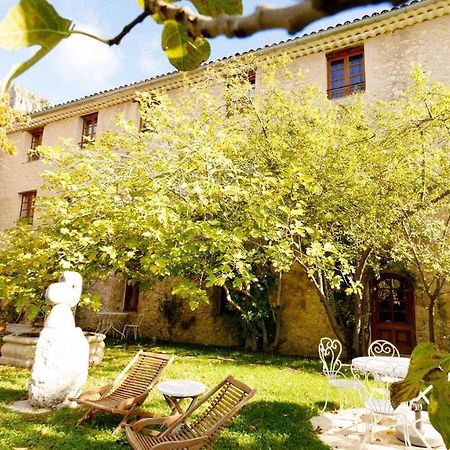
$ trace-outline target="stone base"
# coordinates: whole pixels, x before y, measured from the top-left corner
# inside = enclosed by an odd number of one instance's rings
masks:
[[[409,435],[412,445],[418,447],[427,447],[427,444],[433,448],[444,446],[443,440],[440,434],[428,423],[422,423],[422,428],[419,432],[414,426],[410,425],[408,427]],[[396,435],[400,440],[404,441],[403,426],[400,424],[396,426]],[[423,411],[422,414],[426,414]]]
[[[391,418],[385,417],[380,420],[374,428],[374,442],[370,444],[370,439],[367,440],[361,448],[361,443],[365,438],[366,422],[369,418],[364,409],[346,409],[335,413],[327,412],[311,419],[312,429],[320,438],[323,442],[335,450],[358,450],[362,449],[367,450],[405,450],[405,444],[396,437],[395,430],[396,420]],[[446,450],[443,444],[435,449],[442,450]]]
[[[48,413],[54,410],[45,408],[36,408],[32,407],[29,400],[21,400],[10,404],[6,406],[9,409],[19,413],[30,414],[37,414]],[[72,401],[63,406],[74,409],[81,407],[77,402]]]
[[[50,409],[44,408],[33,408],[29,400],[21,400],[8,405],[7,404],[7,408],[16,412],[30,414],[38,414],[47,413],[51,411]]]

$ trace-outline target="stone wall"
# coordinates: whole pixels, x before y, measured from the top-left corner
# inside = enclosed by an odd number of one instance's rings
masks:
[[[435,340],[439,347],[448,351],[450,351],[450,296],[448,286],[443,289],[444,294],[435,306],[434,314]],[[428,301],[424,296],[423,292],[420,288],[420,286],[416,286],[415,293],[415,308],[416,332],[417,344],[425,340],[429,340],[428,313]]]
[[[282,330],[280,338],[280,352],[284,354],[295,354],[305,356],[317,356],[317,348],[321,337],[327,336],[331,338],[336,338],[317,293],[312,283],[307,277],[306,273],[297,265],[291,271],[282,278],[281,295],[282,314],[281,318]]]
[[[200,305],[195,311],[190,308],[187,301],[179,299],[171,294],[173,288],[177,281],[175,278],[155,283],[152,287],[140,292],[138,311],[114,317],[114,326],[121,331],[126,323],[140,323],[140,334],[144,337],[165,341],[214,345],[231,347],[241,345],[241,340],[234,335],[232,328],[232,320],[227,314],[219,315],[215,313],[214,300],[212,295],[210,303]],[[97,283],[88,290],[101,294],[103,310],[114,312],[122,312],[125,281],[122,277],[113,277],[107,281]],[[77,318],[83,329],[95,330],[99,320],[98,314],[86,308],[80,308],[77,314]]]

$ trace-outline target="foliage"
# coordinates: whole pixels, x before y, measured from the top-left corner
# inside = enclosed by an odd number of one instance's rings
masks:
[[[177,323],[181,318],[180,311],[183,305],[182,300],[174,295],[165,295],[163,300],[159,303],[158,308],[162,316],[167,321],[169,334],[171,333]]]
[[[391,402],[395,409],[399,404],[416,398],[424,388],[424,384],[433,386],[429,399],[430,403],[428,409],[430,420],[433,426],[439,431],[443,438],[446,447],[450,447],[450,353],[441,351],[436,346],[429,342],[421,342],[415,348],[411,355],[411,361],[407,375],[404,380],[392,384],[391,389]]]
[[[89,389],[107,384],[121,371],[138,349],[175,354],[174,363],[168,368],[165,377],[173,379],[188,378],[202,382],[210,389],[227,375],[231,374],[257,390],[257,395],[221,433],[213,447],[217,450],[229,450],[240,448],[251,450],[269,449],[280,450],[297,450],[301,448],[312,450],[327,450],[328,446],[322,443],[318,435],[312,431],[309,419],[316,414],[323,401],[326,384],[317,362],[294,357],[286,357],[217,348],[152,344],[147,341],[136,342],[130,339],[124,346],[124,342],[109,341],[105,349],[105,356],[101,365],[91,369],[85,389]],[[66,408],[46,414],[24,415],[8,409],[8,404],[26,397],[29,371],[25,369],[0,366],[0,449],[20,448],[74,450],[121,450],[130,448],[123,433],[117,434],[112,433],[118,422],[116,415],[101,414],[80,428],[75,424],[83,413],[83,408],[74,409]],[[155,388],[143,406],[144,410],[163,415],[169,414],[169,407]],[[339,405],[338,393],[331,392],[334,405]],[[357,401],[359,396],[355,393],[353,400]]]
[[[25,71],[42,58],[58,44],[61,40],[71,35],[71,21],[63,18],[59,16],[51,4],[44,0],[20,0],[20,2],[9,10],[8,14],[0,24],[0,45],[4,48],[10,50],[20,49],[26,47],[37,45],[41,47],[29,60],[19,65],[14,66],[6,78],[2,93],[7,92],[11,81]]]
[[[9,98],[6,94],[4,97],[0,96],[0,151],[11,155],[15,153],[15,148],[13,142],[8,138],[7,133],[9,128],[18,120],[24,120],[19,118],[19,114],[15,112],[10,108]]]
[[[40,149],[43,156],[58,168],[45,174],[47,197],[41,197],[36,204],[39,225],[32,231],[25,224],[6,233],[0,260],[0,292],[6,303],[13,301],[18,310],[26,309],[32,317],[43,304],[43,291],[54,274],[67,269],[79,270],[87,283],[119,271],[129,278],[147,284],[170,275],[182,279],[173,294],[189,300],[192,308],[207,300],[205,288],[224,286],[228,303],[255,332],[254,338],[266,343],[272,332],[269,317],[277,318],[281,305],[257,295],[268,274],[287,273],[295,262],[303,266],[314,284],[336,333],[348,345],[352,324],[348,319],[348,308],[340,305],[350,299],[355,306],[355,326],[361,323],[362,285],[370,269],[379,268],[381,257],[403,239],[402,220],[418,212],[439,208],[447,202],[450,167],[446,110],[449,104],[448,87],[429,84],[417,71],[415,84],[393,102],[380,102],[367,109],[360,97],[352,97],[346,105],[327,100],[317,88],[305,85],[303,79],[278,66],[267,66],[261,80],[264,89],[248,97],[250,87],[245,73],[234,67],[220,76],[210,71],[204,84],[185,85],[190,94],[178,99],[152,93],[142,95],[142,118],[148,132],[139,132],[134,124],[120,120],[120,132],[107,132],[82,149],[74,145]],[[431,85],[436,92],[432,109],[424,99]],[[280,77],[289,79],[289,90],[278,83]],[[419,164],[427,154],[427,171]],[[210,85],[223,87],[221,96]]]
[[[36,45],[41,48],[26,62],[14,66],[4,81],[2,88],[2,93],[7,92],[12,80],[27,70],[46,55],[60,42],[78,31],[73,29],[71,20],[61,17],[47,0],[22,0],[12,7],[0,24],[0,47],[10,50],[19,49]],[[170,20],[164,20],[163,24],[162,39],[162,47],[171,63],[179,70],[192,70],[208,59],[210,54],[210,47],[208,42],[203,36],[191,37],[183,24]],[[242,14],[242,0],[226,1],[210,1],[192,0],[191,3],[197,8],[200,13],[215,17],[223,13],[232,14]],[[91,35],[92,38],[108,43],[106,39]],[[160,17],[156,14],[153,18],[156,22],[161,23]],[[139,4],[145,9],[144,0],[138,0]]]

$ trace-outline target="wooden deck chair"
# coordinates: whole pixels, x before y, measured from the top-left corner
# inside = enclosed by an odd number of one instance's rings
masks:
[[[200,449],[210,445],[215,439],[219,433],[239,411],[255,394],[256,390],[250,388],[229,375],[220,383],[204,396],[196,401],[184,414],[165,417],[159,417],[145,418],[137,421],[133,424],[125,424],[125,431],[130,444],[134,450]],[[149,425],[156,425],[167,427],[162,431],[157,431],[144,428]]]
[[[90,406],[90,408],[83,417],[78,420],[77,425],[80,425],[91,418],[95,415],[103,411],[121,415],[122,419],[114,432],[117,432],[126,421],[129,415],[136,412],[135,409],[140,406],[144,402],[153,386],[158,382],[164,370],[171,364],[173,357],[168,355],[139,351],[113,382],[102,387],[84,392],[77,398],[71,399],[81,404]],[[100,397],[96,399],[92,399],[93,396]]]

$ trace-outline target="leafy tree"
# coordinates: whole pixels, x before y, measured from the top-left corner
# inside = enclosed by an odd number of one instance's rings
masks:
[[[241,16],[243,11],[242,0],[189,0],[199,13],[178,5],[176,1],[168,0],[136,0],[144,10],[114,38],[107,39],[74,29],[71,20],[61,17],[47,0],[20,0],[17,5],[13,6],[0,24],[0,46],[7,49],[17,49],[36,45],[41,47],[29,60],[12,68],[3,85],[3,93],[7,92],[10,82],[42,58],[64,39],[76,33],[85,35],[111,46],[116,45],[138,24],[142,22],[149,16],[163,27],[162,34],[162,48],[172,65],[180,70],[193,70],[210,57],[210,45],[206,39],[220,35],[244,37],[263,29],[284,28],[294,34],[310,23],[322,17],[356,6],[379,3],[384,0],[302,0],[296,5],[280,8],[259,7],[250,16]],[[392,0],[393,5],[401,4],[403,0]]]
[[[8,129],[18,120],[23,120],[19,118],[19,114],[15,112],[11,109],[8,96],[3,96],[5,97],[0,97],[0,151],[9,154],[14,154],[15,150],[14,145],[7,135]]]
[[[144,94],[141,99],[143,123],[148,131],[141,132],[132,124],[121,120],[121,132],[106,132],[83,150],[73,145],[42,149],[42,154],[56,165],[56,171],[45,174],[48,196],[37,201],[38,227],[32,232],[25,224],[6,233],[0,260],[0,291],[5,302],[15,302],[18,309],[41,305],[43,290],[54,273],[67,268],[81,271],[88,282],[118,271],[145,284],[170,275],[182,279],[174,293],[190,300],[192,308],[206,300],[205,287],[223,286],[229,306],[237,312],[253,346],[277,347],[282,299],[265,288],[269,275],[277,280],[295,264],[302,265],[313,282],[336,334],[351,349],[353,328],[356,352],[363,333],[365,280],[380,266],[380,257],[387,254],[402,235],[402,220],[416,211],[440,207],[445,198],[449,166],[446,133],[447,114],[430,114],[428,108],[417,100],[430,85],[417,75],[417,82],[401,99],[368,109],[357,96],[346,105],[327,100],[321,92],[280,67],[268,67],[262,80],[265,89],[249,97],[246,75],[235,68],[222,79],[210,71],[206,85],[185,86],[193,94],[171,100],[167,95]],[[448,102],[445,87],[434,85],[437,94],[432,107],[444,111]],[[433,179],[424,177],[419,158],[427,153]],[[291,88],[287,91],[277,80],[281,77],[291,77]],[[350,299],[354,305],[355,324],[346,316]],[[211,91],[210,84],[223,86],[224,96]],[[429,180],[427,201],[422,196],[424,180]],[[34,316],[38,309],[33,308],[27,311]],[[415,117],[407,109],[415,106]]]

